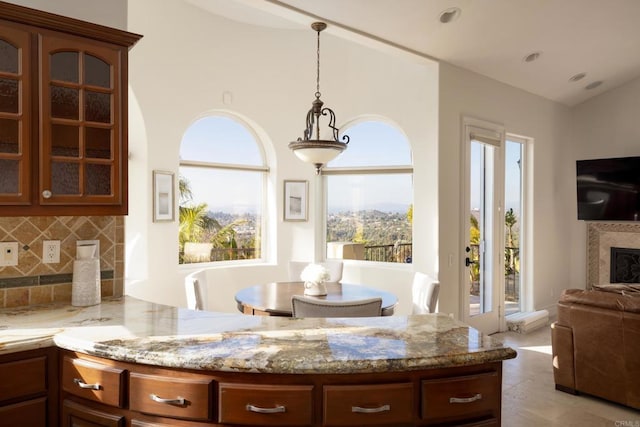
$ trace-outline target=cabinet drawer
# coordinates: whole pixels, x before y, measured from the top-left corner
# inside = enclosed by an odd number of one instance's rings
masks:
[[[179,378],[159,375],[150,375],[135,373],[131,373],[129,393],[131,410],[157,415],[178,418],[200,420],[207,420],[211,418],[212,386],[212,380],[207,377],[183,377]]]
[[[0,364],[0,401],[5,401],[11,399],[36,395],[36,394],[46,392],[47,388],[46,380],[47,372],[47,358],[44,356]]]
[[[120,407],[124,407],[124,388],[126,371],[99,363],[78,358],[64,357],[62,367],[62,389],[74,395],[113,406]]]
[[[313,385],[292,385],[288,386],[220,383],[218,404],[219,412],[218,422],[232,424],[258,426],[277,426],[294,425],[298,426],[311,425],[313,413],[312,397]]]
[[[357,425],[361,426],[382,424],[397,425],[411,422],[413,413],[413,387],[411,383],[398,383],[396,384],[359,385],[328,385],[323,387],[324,403],[324,424],[330,426]]]
[[[118,413],[110,413],[85,406],[69,400],[65,400],[62,405],[61,426],[66,427],[125,427],[125,420],[124,416]]]
[[[426,380],[422,380],[421,417],[430,421],[446,422],[465,419],[499,419],[501,392],[500,376],[497,371],[472,375]]]
[[[47,399],[43,397],[42,398],[34,399],[18,403],[12,405],[0,406],[0,426],[6,427],[11,426],[16,426],[43,427],[47,426]]]

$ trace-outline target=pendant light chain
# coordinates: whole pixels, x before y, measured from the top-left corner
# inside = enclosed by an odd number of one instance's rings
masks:
[[[317,99],[319,99],[321,95],[320,90],[320,30],[318,30],[317,33],[317,74],[316,85],[317,89],[315,95]]]

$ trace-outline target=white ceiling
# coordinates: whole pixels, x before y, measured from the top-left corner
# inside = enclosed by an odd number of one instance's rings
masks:
[[[248,23],[280,28],[299,28],[319,19],[329,23],[335,34],[370,38],[379,45],[398,45],[403,50],[450,63],[563,104],[572,106],[640,76],[640,0],[184,0],[208,11]],[[452,7],[461,8],[461,15],[453,22],[443,25],[439,20],[440,12]],[[527,63],[522,58],[535,51],[542,53],[537,61]],[[571,83],[568,78],[579,73],[586,73],[586,78]],[[604,81],[599,87],[586,91],[585,86],[596,81]]]

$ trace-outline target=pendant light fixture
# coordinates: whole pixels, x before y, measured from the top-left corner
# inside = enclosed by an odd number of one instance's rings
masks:
[[[334,111],[327,107],[323,107],[324,103],[320,98],[320,32],[324,30],[327,26],[324,22],[314,22],[310,27],[317,32],[317,71],[315,99],[312,103],[312,108],[307,112],[306,123],[303,138],[299,138],[295,141],[289,143],[288,147],[295,153],[297,157],[306,162],[313,164],[316,169],[316,174],[319,174],[322,167],[327,163],[332,160],[345,150],[350,139],[346,134],[339,138],[339,130],[335,125],[335,116]],[[319,121],[321,116],[329,116],[329,121],[328,126],[331,130],[333,139],[327,140],[320,139],[320,125]]]

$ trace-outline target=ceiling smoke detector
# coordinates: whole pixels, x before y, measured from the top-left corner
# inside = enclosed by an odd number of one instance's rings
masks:
[[[523,61],[528,62],[532,62],[536,60],[541,56],[542,52],[536,51],[538,52],[533,52],[527,55],[523,58]]]
[[[453,7],[443,11],[439,16],[439,20],[440,22],[445,24],[450,23],[456,20],[460,17],[461,13],[461,9],[457,7]]]
[[[569,78],[569,82],[576,82],[583,79],[585,76],[586,78],[586,73],[583,72],[581,73],[576,74]]]

